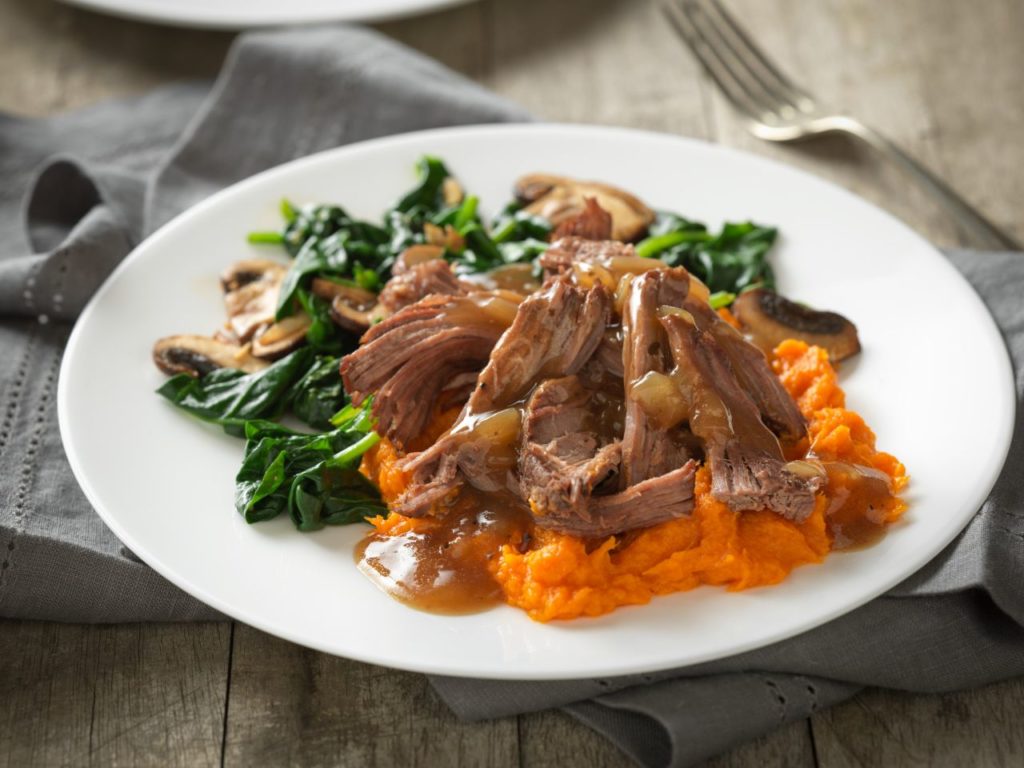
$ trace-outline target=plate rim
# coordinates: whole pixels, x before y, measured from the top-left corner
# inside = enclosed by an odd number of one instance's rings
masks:
[[[546,681],[618,676],[687,668],[769,646],[810,631],[859,608],[920,571],[960,535],[989,496],[1006,463],[1016,419],[1016,388],[1011,359],[1002,333],[988,308],[971,284],[936,247],[889,212],[828,179],[780,161],[700,139],[632,128],[566,123],[488,123],[431,129],[391,135],[354,143],[304,156],[262,171],[214,193],[174,217],[137,244],[104,281],[77,318],[63,353],[57,387],[57,406],[60,438],[73,473],[89,503],[112,532],[150,567],[174,585],[231,618],[304,647],[358,661],[422,673],[467,678],[527,681]],[[70,396],[67,372],[90,317],[123,270],[127,269],[145,246],[171,236],[193,216],[247,187],[263,183],[267,178],[315,165],[338,156],[381,145],[414,144],[437,136],[465,133],[503,134],[523,132],[540,134],[579,133],[692,145],[785,170],[828,186],[850,200],[869,207],[924,245],[936,266],[954,276],[967,291],[998,350],[994,362],[1001,370],[1003,385],[999,390],[1010,417],[1002,421],[995,442],[1000,446],[977,495],[974,511],[944,535],[926,556],[913,557],[913,568],[882,582],[851,601],[794,626],[730,646],[727,651],[702,653],[682,664],[668,662],[606,664],[601,671],[568,674],[552,671],[532,676],[441,665],[408,658],[408,663],[396,664],[360,650],[339,652],[325,644],[243,615],[205,589],[176,574],[174,569],[152,554],[106,509],[92,486],[75,451],[67,417]]]
[[[377,23],[419,16],[467,4],[476,0],[413,0],[411,5],[397,5],[381,11],[361,12],[342,12],[325,10],[294,13],[266,14],[255,19],[246,16],[245,12],[235,13],[213,10],[194,17],[188,13],[178,13],[163,0],[141,0],[144,7],[136,8],[126,0],[63,0],[64,3],[94,12],[135,21],[183,28],[217,30],[234,30],[259,29],[271,27],[290,27],[333,22]]]

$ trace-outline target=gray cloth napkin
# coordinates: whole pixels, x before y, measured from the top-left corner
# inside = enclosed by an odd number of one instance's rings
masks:
[[[106,529],[80,492],[63,455],[55,418],[54,389],[62,350],[73,320],[100,282],[144,235],[203,197],[257,171],[315,151],[374,136],[445,125],[528,119],[528,115],[430,61],[365,30],[337,27],[242,35],[215,85],[182,85],[44,121],[0,116],[0,297],[0,616],[71,621],[187,620],[222,617],[151,572]],[[435,689],[460,716],[475,719],[559,706],[606,735],[643,765],[687,765],[839,701],[867,685],[922,691],[949,691],[1024,673],[1024,597],[1017,588],[1024,576],[1024,484],[1020,476],[1024,434],[1018,421],[1010,462],[988,502],[961,537],[924,570],[884,597],[836,621],[778,645],[686,670],[622,678],[554,683],[515,683],[433,678]],[[988,303],[1008,340],[1018,372],[1024,362],[1024,309],[1017,295],[1024,284],[1024,259],[1020,255],[959,252],[948,254]]]

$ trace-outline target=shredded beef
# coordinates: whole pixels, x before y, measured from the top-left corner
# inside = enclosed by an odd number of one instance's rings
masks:
[[[504,329],[493,315],[484,312],[470,298],[434,295],[411,305],[372,327],[363,337],[359,349],[342,359],[340,369],[346,390],[357,404],[374,393],[373,411],[382,432],[398,445],[403,446],[422,432],[428,421],[439,393],[459,373],[481,369]]]
[[[532,385],[542,378],[575,374],[587,362],[601,342],[610,313],[611,297],[600,284],[586,292],[564,280],[557,280],[545,289],[522,302],[512,325],[502,337],[480,377],[468,405],[474,414],[505,407],[524,397]]]
[[[449,264],[442,259],[432,259],[396,270],[379,294],[379,304],[391,314],[430,295],[464,295],[468,292],[467,286],[454,275]]]
[[[746,341],[738,331],[720,318],[705,302],[688,297],[683,305],[694,317],[698,326],[712,335],[727,356],[738,383],[754,401],[766,425],[788,444],[795,443],[806,435],[806,423],[796,404],[771,369],[762,351]]]
[[[539,527],[583,537],[603,537],[642,528],[691,513],[696,462],[703,459],[711,472],[711,494],[736,511],[768,509],[795,521],[810,514],[821,479],[801,476],[787,470],[779,440],[795,441],[807,433],[802,416],[772,372],[764,356],[707,306],[703,291],[691,290],[691,278],[684,268],[647,268],[654,260],[639,259],[630,245],[597,238],[605,237],[603,211],[588,201],[587,211],[561,226],[558,239],[539,260],[548,276],[542,289],[520,302],[510,323],[487,312],[440,260],[402,268],[386,289],[388,302],[416,301],[367,331],[359,350],[343,359],[341,367],[346,387],[356,402],[375,392],[374,412],[383,431],[401,447],[422,431],[434,409],[465,401],[456,425],[426,450],[406,456],[399,465],[409,482],[392,510],[411,517],[434,514],[454,499],[464,482],[482,491],[515,494],[528,505]],[[653,418],[632,386],[652,374],[655,387],[678,387],[679,401]],[[614,323],[612,289],[624,290],[620,325]]]
[[[551,375],[576,373],[590,357],[601,340],[610,310],[610,297],[600,285],[586,292],[565,281],[557,281],[546,289],[531,296],[520,304],[514,320],[495,347],[455,427],[424,452],[410,455],[403,463],[403,470],[409,474],[410,484],[393,508],[408,516],[422,516],[460,484],[467,474],[475,481],[476,468],[486,463],[479,461],[477,443],[462,427],[484,414],[501,410],[524,398],[535,383]]]
[[[610,488],[607,482],[616,474],[621,458],[621,441],[601,433],[589,404],[592,395],[575,376],[548,380],[538,386],[525,408],[523,441],[519,456],[520,494],[529,502],[537,526],[579,536],[601,537],[650,525],[687,514],[692,510],[694,462],[688,462],[660,476],[631,487],[623,492],[601,495],[601,491]]]
[[[547,277],[564,274],[572,271],[573,265],[579,263],[592,265],[606,263],[615,257],[638,258],[632,245],[610,240],[594,240],[577,236],[568,236],[556,239],[548,249],[539,257],[538,262]],[[652,266],[657,266],[658,262],[652,262]]]
[[[610,239],[613,226],[611,214],[606,211],[600,206],[595,198],[587,197],[584,201],[584,210],[578,214],[560,223],[553,233],[552,239],[556,240],[563,237],[575,236],[588,240],[598,241]]]
[[[664,373],[671,360],[663,329],[657,316],[661,306],[679,307],[688,293],[689,277],[685,270],[678,268],[647,272],[633,279],[623,312],[623,364],[627,393],[625,426],[623,438],[623,467],[621,487],[625,488],[678,467],[689,458],[685,445],[670,441],[668,435],[671,425],[655,428],[638,401],[628,395],[630,386],[651,372]]]
[[[768,508],[792,520],[802,521],[811,513],[819,481],[803,478],[786,470],[781,449],[775,436],[762,422],[756,405],[738,383],[726,355],[713,336],[684,317],[670,314],[660,319],[668,336],[676,366],[675,375],[684,381],[692,402],[692,410],[689,421],[692,432],[704,441],[707,460],[712,475],[712,495],[737,511]]]

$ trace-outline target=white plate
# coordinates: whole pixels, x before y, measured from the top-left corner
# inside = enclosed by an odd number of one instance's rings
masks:
[[[965,525],[991,489],[1008,449],[1015,410],[1010,364],[998,331],[978,296],[938,252],[894,218],[835,186],[780,164],[697,141],[618,129],[565,126],[489,126],[430,131],[364,143],[306,158],[250,178],[195,207],[150,237],[118,268],[85,310],[70,339],[57,394],[62,437],[77,479],[104,520],[130,548],[163,575],[190,593],[243,622],[310,647],[360,660],[418,671],[489,678],[558,679],[651,671],[728,656],[797,634],[851,610],[904,579],[940,551]],[[661,598],[599,618],[542,625],[507,605],[472,616],[446,617],[414,611],[382,594],[353,565],[352,547],[368,529],[359,525],[302,535],[285,518],[250,526],[232,509],[233,481],[243,444],[177,410],[153,393],[164,378],[149,361],[154,339],[177,332],[208,333],[223,321],[217,274],[234,260],[268,253],[245,243],[247,231],[279,227],[278,200],[336,201],[358,216],[374,218],[414,182],[413,163],[424,152],[440,155],[492,213],[507,201],[515,177],[538,170],[605,180],[635,192],[652,205],[717,224],[726,218],[776,224],[783,235],[772,257],[785,294],[845,313],[859,325],[864,351],[843,375],[849,403],[877,430],[880,447],[903,459],[911,475],[908,515],[880,543],[862,551],[834,554],[822,565],[799,568],[784,584],[734,594],[712,587]]]
[[[374,22],[420,14],[468,2],[470,0],[293,0],[286,2],[278,0],[157,0],[64,0],[69,3],[105,13],[145,21],[188,27],[233,29],[339,21]]]

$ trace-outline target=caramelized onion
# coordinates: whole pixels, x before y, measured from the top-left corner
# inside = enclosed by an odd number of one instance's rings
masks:
[[[654,371],[650,371],[632,384],[629,392],[655,426],[662,429],[668,429],[686,419],[690,408],[690,403],[680,387],[679,382],[671,376]]]

